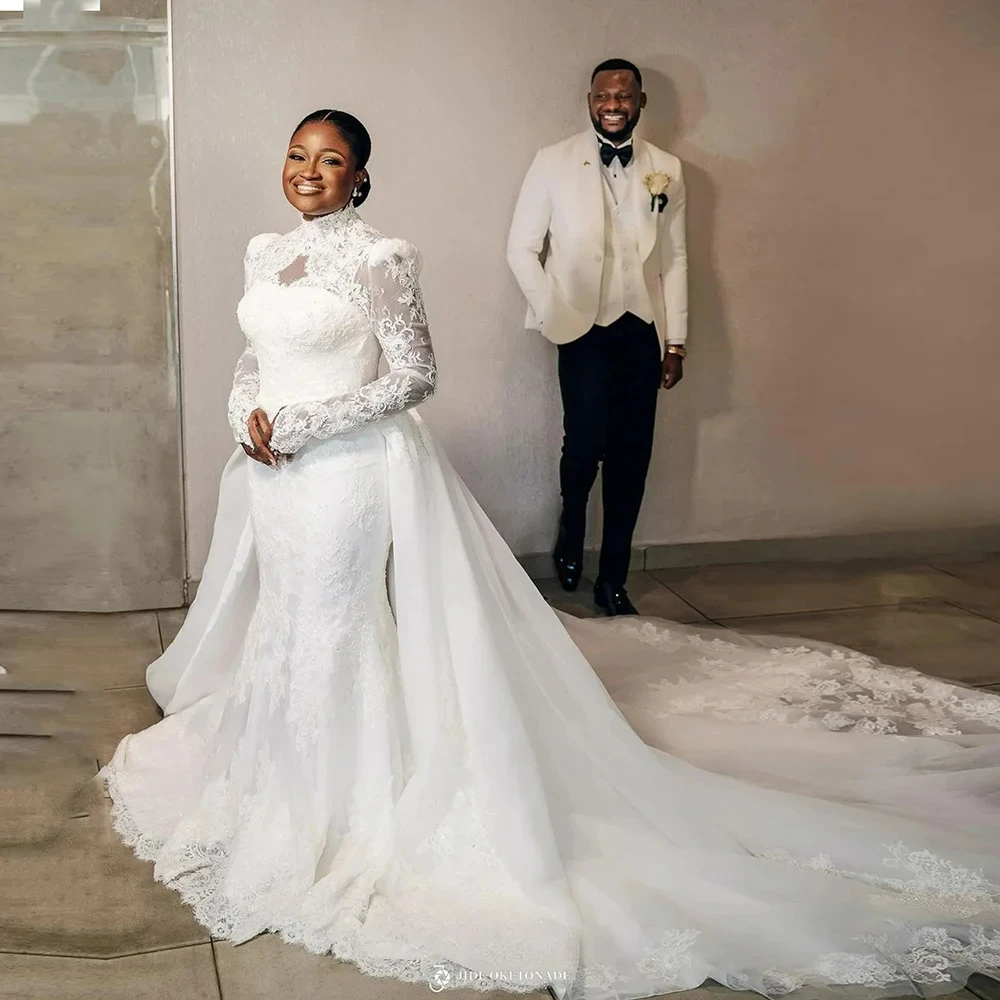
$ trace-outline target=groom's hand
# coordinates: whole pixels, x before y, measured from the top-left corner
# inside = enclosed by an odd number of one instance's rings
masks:
[[[661,388],[670,389],[676,385],[683,377],[683,360],[679,354],[671,353],[666,353],[663,358],[662,367]]]

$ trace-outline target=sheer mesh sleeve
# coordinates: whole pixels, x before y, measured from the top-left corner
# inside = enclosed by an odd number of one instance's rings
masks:
[[[249,344],[245,342],[245,349],[237,361],[228,402],[228,418],[236,441],[253,446],[248,429],[248,418],[255,408],[259,389],[259,373],[257,360]],[[244,260],[244,293],[248,290],[255,277],[254,269],[256,258],[260,251],[276,234],[268,233],[256,236],[249,241]]]
[[[235,439],[248,445],[253,445],[248,430],[248,418],[255,408],[259,387],[259,375],[256,357],[247,345],[237,362],[228,403],[228,417]]]
[[[355,429],[379,418],[416,405],[431,395],[436,383],[436,364],[427,325],[425,309],[418,279],[421,265],[418,251],[412,245],[399,240],[381,240],[358,270],[357,281],[368,290],[370,320],[389,368],[388,373],[353,392],[328,399],[292,404],[280,410],[274,419],[271,447],[276,453],[289,454],[296,452],[312,437],[323,439]]]

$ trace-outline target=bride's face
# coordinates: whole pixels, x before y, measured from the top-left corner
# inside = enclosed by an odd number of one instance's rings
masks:
[[[364,177],[364,170],[358,170],[350,147],[338,130],[327,122],[307,123],[292,136],[286,156],[282,179],[285,196],[295,209],[307,216],[325,215],[343,209],[351,199],[354,189]]]

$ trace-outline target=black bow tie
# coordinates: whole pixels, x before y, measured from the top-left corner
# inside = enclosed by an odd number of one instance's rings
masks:
[[[627,167],[633,156],[633,148],[631,144],[623,146],[615,146],[609,143],[602,142],[600,145],[600,156],[603,163],[606,167],[610,166],[612,161],[617,157],[623,167]]]

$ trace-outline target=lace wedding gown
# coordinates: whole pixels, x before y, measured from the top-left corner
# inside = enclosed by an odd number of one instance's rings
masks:
[[[1000,969],[1000,698],[880,665],[850,650],[769,643],[650,619],[579,621],[549,608],[410,407],[432,392],[436,375],[411,245],[381,238],[350,209],[251,240],[238,316],[248,341],[230,399],[234,432],[244,438],[247,414],[258,404],[274,419],[273,448],[295,456],[272,470],[236,452],[224,472],[212,548],[200,590],[179,636],[146,675],[165,720],[123,740],[105,769],[117,831],[216,936],[240,943],[264,931],[356,964],[370,974],[452,988],[551,989],[569,1000],[623,1000],[696,987],[709,977],[733,988],[777,996],[803,986],[856,986],[864,995],[950,992],[971,973]]]

